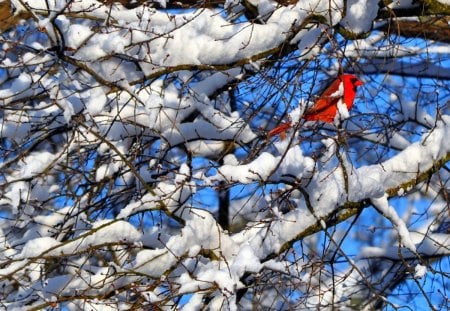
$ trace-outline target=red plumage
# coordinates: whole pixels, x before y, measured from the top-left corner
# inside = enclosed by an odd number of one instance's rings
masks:
[[[322,121],[328,123],[333,123],[338,110],[337,104],[341,98],[349,111],[353,106],[354,100],[356,96],[357,87],[363,85],[363,82],[359,80],[356,76],[349,74],[344,74],[337,77],[322,93],[315,101],[313,106],[311,107],[304,113],[303,118],[307,121]],[[280,135],[282,140],[286,137],[286,132],[291,126],[291,122],[282,123],[270,131],[268,133],[267,137],[269,140],[272,136]]]
[[[291,122],[289,121],[285,123],[282,123],[273,129],[268,132],[267,137],[269,139],[272,137],[277,135],[280,134],[281,140],[284,140],[286,136],[286,130],[288,130],[291,126]]]
[[[342,99],[349,111],[352,108],[354,100],[356,96],[356,88],[364,84],[355,76],[350,74],[344,74],[337,77],[322,93],[315,101],[314,105],[305,112],[303,116],[306,121],[315,121],[319,120],[328,123],[332,123],[336,115],[338,109],[337,106],[339,100]]]

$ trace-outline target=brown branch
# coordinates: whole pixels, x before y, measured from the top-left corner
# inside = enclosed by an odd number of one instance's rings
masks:
[[[430,17],[426,17],[420,18],[416,21],[406,20],[402,20],[394,19],[389,22],[391,23],[386,24],[379,28],[379,29],[388,33],[393,29],[399,30],[399,35],[410,38],[421,38],[425,40],[433,40],[442,42],[446,43],[450,43],[450,16],[446,16],[442,17],[438,16],[432,16]]]
[[[415,178],[396,187],[385,190],[389,198],[397,197],[399,192],[402,188],[404,194],[413,191],[414,187],[427,180],[447,164],[450,160],[450,153],[447,153],[442,159],[436,160],[431,168],[420,174]],[[371,205],[370,198],[357,202],[353,202],[349,201],[345,203],[336,210],[322,219],[326,222],[327,227],[334,226],[358,214],[363,209]],[[266,261],[274,258],[283,252],[291,248],[294,243],[306,237],[323,230],[320,220],[316,222],[316,223],[307,228],[296,236],[295,238],[281,246],[278,252],[271,254],[261,261]]]

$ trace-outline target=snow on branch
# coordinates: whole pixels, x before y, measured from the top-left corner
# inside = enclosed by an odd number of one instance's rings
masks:
[[[253,248],[257,250],[260,258],[270,257],[280,252],[289,241],[294,241],[303,235],[302,232],[315,225],[318,219],[326,219],[338,211],[339,207],[347,205],[351,207],[357,202],[364,202],[369,199],[374,199],[387,193],[393,196],[403,187],[406,192],[419,182],[427,178],[430,174],[430,169],[433,173],[438,167],[446,164],[450,155],[450,146],[445,142],[450,134],[450,120],[449,116],[444,116],[444,120],[438,122],[436,127],[422,136],[422,140],[409,146],[397,155],[386,161],[375,165],[358,168],[350,167],[351,171],[347,173],[349,186],[348,193],[346,193],[342,167],[335,168],[331,171],[327,170],[317,172],[307,187],[309,203],[313,208],[314,215],[308,215],[304,201],[299,200],[299,208],[284,215],[280,215],[278,219],[271,222],[270,227],[254,228],[245,231],[236,235],[242,235],[242,240],[250,240]],[[249,174],[247,178],[255,178],[258,174],[258,167],[268,168],[266,162],[263,157],[254,160],[251,171],[246,165],[230,170],[229,179],[241,180],[240,174]],[[302,158],[297,158],[293,161],[301,162]],[[278,233],[276,234],[268,234],[268,230]],[[263,170],[260,175],[265,176]],[[414,249],[410,242],[410,247]]]
[[[56,48],[74,52],[64,54],[65,60],[80,67],[84,66],[91,74],[96,73],[106,85],[123,79],[126,71],[128,84],[138,83],[144,78],[151,79],[171,72],[183,70],[224,70],[252,62],[278,52],[307,24],[311,22],[311,16],[319,16],[332,27],[341,21],[345,2],[331,2],[324,0],[314,1],[299,1],[292,7],[281,6],[274,10],[264,24],[238,23],[230,23],[214,10],[206,9],[196,10],[190,13],[174,14],[159,11],[149,7],[141,6],[131,9],[126,9],[117,4],[108,6],[96,1],[74,1],[64,5],[51,1],[13,1],[17,13],[24,11],[31,12],[38,20],[39,27],[51,36]],[[365,3],[356,1],[349,4],[342,25],[351,31],[357,33],[370,29],[372,21],[375,17],[371,10],[358,10]],[[304,47],[303,36],[308,42],[315,41],[323,35],[312,28],[293,41]],[[104,33],[96,33],[91,30],[101,21],[107,21],[112,24],[119,20],[122,24],[116,29],[114,25]],[[92,19],[91,25],[75,23],[70,19],[61,14],[77,17],[78,12]],[[311,33],[316,39],[307,38]],[[124,68],[117,71],[117,66]]]
[[[409,41],[399,42],[381,32],[370,33],[374,20],[389,8],[362,0],[334,1],[224,1],[224,6],[175,11],[164,8],[164,0],[152,8],[152,2],[98,1],[13,0],[17,14],[29,14],[20,27],[0,34],[0,302],[11,309],[56,307],[78,309],[169,307],[228,309],[268,307],[280,309],[353,307],[352,300],[384,297],[383,286],[390,288],[405,276],[379,272],[392,266],[413,275],[416,281],[433,269],[422,260],[448,255],[447,223],[450,146],[449,88],[443,81],[449,78],[444,58],[450,53],[447,47],[429,41],[418,47]],[[389,220],[393,228],[389,246],[344,250],[347,237],[360,234],[359,244],[369,244],[366,232],[357,231],[358,216],[343,233],[344,220],[377,208],[376,221]],[[317,103],[344,96],[357,85],[353,106],[337,101],[334,122],[306,121],[305,110]],[[435,205],[403,214],[390,198],[405,196],[436,201]],[[335,75],[354,72],[359,84],[344,84]],[[425,226],[415,232],[408,217],[418,214]],[[335,80],[339,87],[320,98]],[[383,72],[396,75],[390,82]],[[397,5],[414,6],[409,0]],[[376,258],[386,259],[376,267]]]

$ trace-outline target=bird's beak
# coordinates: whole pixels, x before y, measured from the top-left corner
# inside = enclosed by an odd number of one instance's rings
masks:
[[[365,84],[360,80],[356,80],[358,81],[355,81],[354,85],[357,86],[361,86]]]

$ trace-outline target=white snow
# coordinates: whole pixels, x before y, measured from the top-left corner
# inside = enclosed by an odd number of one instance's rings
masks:
[[[248,236],[253,236],[254,249],[258,249],[261,254],[269,254],[285,241],[292,239],[308,226],[315,222],[316,217],[322,217],[333,210],[348,199],[353,202],[371,198],[379,208],[385,212],[398,231],[401,239],[401,243],[415,252],[416,247],[404,223],[394,210],[386,203],[385,199],[376,199],[384,196],[385,191],[391,188],[396,187],[416,176],[417,169],[426,170],[433,165],[433,155],[441,157],[450,152],[450,146],[444,142],[444,137],[450,137],[450,121],[445,115],[443,122],[438,122],[436,127],[432,132],[424,134],[423,141],[412,144],[397,155],[382,163],[370,166],[364,166],[357,169],[351,166],[347,167],[347,174],[352,177],[349,184],[349,194],[345,193],[342,168],[335,168],[330,171],[324,170],[313,177],[308,187],[308,193],[316,215],[312,217],[306,210],[306,206],[300,200],[298,210],[290,212],[277,221],[272,221],[270,231],[277,233],[267,237],[264,227],[259,229],[255,228],[235,237],[239,239],[248,239]],[[237,167],[233,168],[226,166],[228,171],[226,175],[238,177],[247,182],[258,175],[254,173],[248,173],[248,166],[244,165],[244,170],[240,173]],[[263,171],[267,173],[267,165]],[[274,161],[270,154],[271,163]],[[232,174],[233,170],[239,173]],[[263,240],[260,234],[265,237]],[[429,148],[430,143],[433,147]]]
[[[415,271],[414,278],[417,279],[423,278],[426,275],[427,271],[427,267],[423,265],[417,264],[415,267]]]
[[[120,169],[120,166],[117,164],[119,163],[111,162],[113,163],[104,164],[99,167],[98,168],[96,171],[96,181],[98,182],[106,178],[110,177]]]
[[[447,234],[438,233],[434,234],[431,234],[425,237],[418,247],[418,252],[421,253],[432,256],[439,255],[449,255],[450,253],[449,244],[450,246],[450,236]]]
[[[85,251],[89,248],[110,243],[117,243],[121,242],[131,244],[140,240],[142,235],[130,223],[123,221],[113,221],[105,219],[94,223],[91,230],[84,232],[71,242],[62,245],[52,250],[51,254],[55,255],[76,253]]]
[[[156,206],[157,199],[153,195],[148,193],[138,201],[133,201],[129,203],[123,208],[121,210],[118,216],[117,217],[118,219],[125,218],[129,216],[133,213],[135,213],[149,209]]]
[[[366,32],[370,30],[374,19],[377,15],[378,11],[378,4],[376,1],[356,0],[347,0],[347,8],[345,17],[342,19],[341,23],[345,28],[354,33],[358,34]]]
[[[75,25],[70,25],[70,26],[67,32],[67,39],[66,43],[69,48],[75,49],[79,48],[89,37],[93,35],[93,31],[91,30],[89,26],[85,25],[77,24],[73,24]]]
[[[262,266],[259,259],[255,254],[252,248],[248,245],[245,245],[240,248],[239,252],[236,256],[233,263],[230,268],[238,276],[242,275],[246,272],[253,272],[257,273],[261,270]]]
[[[320,52],[320,49],[317,43],[321,41],[324,38],[322,29],[318,28],[315,28],[307,30],[303,30],[299,31],[295,37],[291,41],[292,44],[298,42],[298,49],[300,52],[300,59],[307,59],[312,58]]]
[[[337,104],[338,112],[335,117],[334,122],[334,124],[338,124],[342,122],[342,120],[344,120],[350,117],[350,113],[349,112],[346,104],[341,100],[339,100]]]
[[[4,100],[15,95],[22,93],[30,88],[32,81],[32,77],[27,73],[23,72],[15,79],[12,82],[7,88],[1,89],[0,90],[0,99]]]
[[[410,250],[415,253],[416,251],[416,247],[410,235],[410,233],[405,223],[399,216],[393,207],[389,205],[387,195],[379,198],[372,198],[371,201],[380,213],[392,222],[399,235],[399,242]]]
[[[105,93],[103,89],[101,88],[93,88],[95,89],[90,89],[86,92],[84,93],[82,97],[85,101],[85,104],[88,111],[91,116],[93,116],[97,115],[102,112],[107,103],[107,98]]]
[[[448,6],[450,6],[450,0],[436,0],[439,2]]]
[[[417,254],[435,256],[449,254],[449,234],[433,233],[432,221],[447,205],[430,207],[427,230],[408,231],[410,213],[400,214],[389,202],[386,193],[393,188],[399,196],[409,196],[408,189],[402,184],[416,178],[450,153],[450,118],[443,107],[438,119],[431,112],[431,105],[422,110],[414,100],[391,94],[387,103],[399,106],[401,113],[389,116],[393,122],[416,121],[429,128],[418,142],[409,130],[374,134],[369,126],[357,133],[368,141],[387,144],[396,149],[386,160],[354,159],[346,146],[339,145],[333,133],[336,124],[350,116],[347,107],[339,101],[336,121],[311,135],[315,128],[303,125],[301,117],[308,101],[305,95],[289,111],[290,120],[298,129],[288,131],[286,140],[264,141],[258,118],[279,108],[258,107],[260,97],[245,98],[244,108],[235,111],[231,98],[235,91],[232,87],[257,71],[265,74],[264,54],[279,48],[288,42],[299,49],[299,62],[321,60],[324,50],[317,43],[333,37],[336,24],[355,35],[371,31],[379,7],[376,1],[352,0],[300,0],[286,6],[270,0],[250,1],[257,7],[259,23],[250,23],[243,17],[208,8],[185,11],[157,10],[148,5],[126,10],[119,2],[107,5],[91,0],[73,1],[60,13],[67,1],[12,1],[18,12],[32,10],[36,24],[43,32],[33,33],[33,23],[20,40],[21,53],[16,53],[13,42],[4,42],[0,75],[0,106],[0,135],[6,141],[0,166],[2,180],[0,242],[1,276],[14,275],[14,282],[4,277],[1,282],[12,294],[6,298],[5,306],[18,310],[69,296],[114,294],[111,305],[124,309],[122,288],[131,287],[147,301],[158,304],[167,301],[167,281],[173,284],[170,295],[183,295],[185,310],[236,308],[236,291],[245,285],[239,280],[247,272],[257,275],[264,269],[298,275],[300,283],[313,278],[306,261],[297,257],[294,267],[290,258],[273,257],[318,222],[326,229],[325,218],[347,202],[370,200],[377,210],[392,223],[399,245],[367,247],[349,262],[355,267],[365,267],[362,263],[375,258],[417,258]],[[443,45],[393,47],[385,44],[385,33],[377,33],[346,46],[345,55],[332,50],[332,57],[370,58],[372,62],[359,68],[367,74],[384,70],[394,73],[449,77],[443,65],[425,62],[408,65],[407,58],[429,52],[447,58],[450,49]],[[230,201],[230,232],[222,229],[213,211],[204,209],[204,191],[211,192],[224,183],[231,187],[234,196]],[[309,303],[330,303],[343,298],[345,290],[337,286],[335,296],[330,291],[316,295]],[[46,256],[63,258],[68,264],[61,270],[47,271]],[[104,197],[112,193],[117,196],[105,214],[93,209]],[[391,9],[416,7],[414,1],[402,0],[390,4]],[[418,279],[427,277],[427,267],[416,263],[413,276]],[[53,49],[62,37],[65,43],[64,60]],[[226,1],[225,7],[237,13],[242,7],[239,1]],[[140,180],[117,153],[137,166]],[[92,299],[90,307],[108,308],[100,299]],[[82,193],[88,186],[98,192],[98,198]],[[337,61],[328,68],[324,61],[323,71],[337,71]],[[329,287],[325,272],[320,288]],[[61,176],[62,170],[73,170],[74,175]],[[333,237],[338,243],[343,235],[338,230]],[[342,96],[343,84],[332,96]],[[358,123],[346,129],[355,134]],[[206,293],[211,300],[208,306],[203,305]],[[303,139],[315,140],[306,148]],[[96,162],[99,156],[107,158],[107,162]],[[157,0],[163,8],[169,2]],[[11,288],[19,288],[20,298]]]
[[[22,165],[20,169],[16,175],[18,179],[29,178],[37,175],[44,171],[51,163],[54,159],[58,157],[58,154],[47,152],[34,152],[24,159]]]
[[[296,179],[309,178],[314,168],[314,161],[308,157],[304,157],[301,149],[296,146],[289,148],[289,140],[275,142],[275,145],[281,155],[275,156],[267,152],[262,152],[256,159],[249,163],[241,165],[225,164],[220,167],[216,176],[212,177],[210,181],[226,180],[232,182],[239,182],[244,184],[248,184],[257,181],[287,179],[298,178]]]
[[[10,139],[18,143],[22,141],[30,132],[31,126],[29,118],[26,114],[19,113],[17,114],[7,114],[6,118],[0,119],[0,132],[2,137]]]
[[[246,58],[254,54],[272,49],[281,43],[289,33],[289,28],[300,24],[309,16],[308,12],[315,11],[326,19],[331,19],[333,25],[340,21],[341,17],[340,10],[343,6],[343,1],[333,1],[333,10],[329,10],[330,3],[326,0],[306,1],[298,1],[295,6],[285,7],[277,7],[272,13],[275,4],[270,1],[259,1],[257,5],[260,10],[261,16],[271,12],[270,18],[263,24],[253,24],[251,28],[246,25],[231,24],[214,11],[206,9],[184,14],[171,15],[148,8],[139,7],[135,9],[123,10],[119,5],[106,8],[94,1],[85,0],[72,3],[70,7],[70,11],[84,11],[93,18],[101,18],[117,20],[125,24],[130,28],[136,27],[138,29],[147,24],[151,31],[146,34],[152,42],[150,50],[142,54],[142,60],[141,67],[147,75],[159,69],[159,66],[174,66],[182,64],[224,64]],[[81,60],[88,61],[97,60],[109,54],[126,52],[125,48],[131,41],[133,31],[110,32],[106,34],[98,33],[91,36],[88,29],[82,24],[69,31],[66,40],[75,47],[82,43],[81,48],[76,51],[75,57]],[[36,10],[47,10],[47,5],[42,1],[23,1]],[[25,10],[18,1],[13,1],[14,5],[20,10]],[[170,38],[158,35],[170,32]],[[358,27],[358,24],[348,22],[350,27]],[[312,30],[313,39],[318,34],[317,30]],[[370,20],[367,18],[358,20],[360,22]],[[266,36],[267,32],[274,35]],[[147,49],[143,44],[142,49]]]
[[[116,33],[101,34],[97,34],[91,37],[88,42],[79,49],[77,51],[74,56],[79,60],[88,61],[93,61],[108,55],[118,53],[125,53],[125,46],[130,45],[130,40],[125,35],[120,32],[114,32]],[[77,33],[77,38],[73,39],[75,41],[79,41],[79,36]],[[84,34],[84,36],[88,37],[90,34]]]
[[[231,182],[239,182],[245,184],[251,183],[259,180],[264,181],[268,179],[274,172],[277,166],[278,162],[276,157],[267,152],[263,152],[260,156],[250,163],[243,165],[224,165],[220,167],[218,171],[218,175],[217,179],[224,179]]]
[[[20,255],[19,254],[19,258],[27,258],[39,256],[45,254],[49,250],[61,244],[61,243],[50,237],[41,237],[43,238],[38,238],[28,241],[24,246]]]
[[[448,246],[450,242],[450,237],[446,234],[435,233],[426,235],[422,234],[417,235],[410,233],[410,237],[412,237],[416,245],[416,252],[424,256],[450,255],[450,250]],[[389,258],[395,260],[399,260],[407,258],[413,258],[417,255],[405,248],[398,249],[398,246],[385,246],[381,247],[375,246],[367,246],[362,249],[358,256],[361,258]]]

